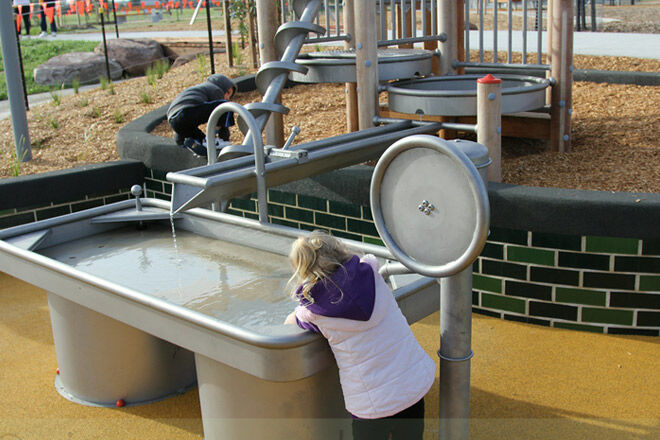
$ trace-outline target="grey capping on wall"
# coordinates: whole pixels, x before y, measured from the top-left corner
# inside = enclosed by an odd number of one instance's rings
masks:
[[[208,160],[204,157],[196,157],[187,150],[177,145],[172,138],[153,135],[150,132],[166,120],[166,115],[169,103],[136,119],[122,127],[116,135],[116,143],[119,155],[123,159],[129,159],[141,161],[147,168],[163,171],[178,171],[206,165]],[[248,75],[242,77],[234,78],[239,93],[256,90],[255,75]],[[287,81],[285,88],[295,86],[295,82]]]
[[[577,190],[569,189],[532,187],[490,182],[488,190],[491,209],[491,226],[504,228],[574,235],[605,236],[632,238],[660,238],[660,194]],[[359,165],[335,171],[277,187],[278,190],[360,205],[369,206],[369,190],[373,167]]]
[[[132,160],[120,160],[96,164],[86,165],[79,167],[11,178],[0,180],[0,210],[9,209],[19,209],[34,206],[44,206],[51,203],[65,203],[75,200],[83,199],[86,195],[109,194],[118,191],[123,188],[129,188],[134,184],[143,184],[145,168],[141,162]]]

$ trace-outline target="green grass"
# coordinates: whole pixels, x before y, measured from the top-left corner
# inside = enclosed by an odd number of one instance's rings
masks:
[[[79,41],[57,41],[37,39],[21,39],[21,47],[26,83],[26,87],[28,94],[47,92],[50,90],[51,86],[43,86],[35,83],[33,77],[32,73],[35,67],[46,62],[49,59],[60,54],[70,52],[91,52],[98,44],[98,42]],[[7,90],[1,51],[0,54],[0,100],[8,99]]]

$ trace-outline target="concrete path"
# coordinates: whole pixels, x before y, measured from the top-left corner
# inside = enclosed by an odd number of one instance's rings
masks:
[[[586,55],[625,56],[640,58],[660,59],[660,34],[607,33],[595,32],[574,32],[574,54]],[[151,31],[149,32],[120,32],[120,38],[207,38],[207,31]],[[93,33],[71,34],[58,34],[57,39],[96,41],[102,41],[102,33]],[[527,31],[527,52],[536,52],[538,39],[536,31]],[[520,31],[512,33],[512,43],[513,51],[521,52],[523,47],[523,35]],[[508,31],[498,31],[498,50],[505,50],[508,46]],[[484,50],[493,50],[493,32],[484,32],[483,38],[484,44]],[[479,31],[470,31],[470,48],[476,50],[479,46]],[[544,54],[547,49],[546,32],[542,32],[542,50]],[[224,37],[224,31],[212,31],[213,37]],[[114,31],[106,34],[106,39],[113,39],[115,36]]]
[[[660,34],[599,33],[595,32],[574,32],[574,54],[587,55],[620,56],[654,59],[660,59]],[[120,32],[120,38],[207,38],[207,31],[150,31],[148,32]],[[102,33],[69,33],[57,35],[56,40],[71,40],[102,41]],[[531,31],[526,33],[526,45],[528,53],[536,53],[538,45],[538,36],[536,32]],[[50,92],[29,96],[30,107],[52,100]],[[512,36],[511,46],[514,52],[521,52],[523,47],[523,37],[522,32],[514,32]],[[497,48],[501,51],[507,50],[509,43],[508,31],[498,31]],[[485,50],[493,50],[494,40],[492,33],[484,33],[481,39],[481,46]],[[470,49],[479,49],[480,45],[479,31],[470,31]],[[9,114],[9,108],[8,101],[0,101],[0,120],[7,118]],[[541,48],[543,53],[547,51],[546,32],[542,32]],[[212,33],[214,37],[219,38],[224,37],[224,31],[217,30]],[[107,39],[115,39],[115,33],[109,31],[105,34]],[[57,93],[69,94],[73,91],[62,90]],[[531,58],[527,61],[534,63],[535,59]]]

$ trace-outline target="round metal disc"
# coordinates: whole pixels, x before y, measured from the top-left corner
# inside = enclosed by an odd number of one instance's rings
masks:
[[[402,139],[391,146],[383,155],[376,166],[371,185],[371,204],[376,228],[387,247],[398,260],[412,271],[428,276],[443,277],[457,273],[469,266],[480,253],[488,234],[489,208],[486,188],[477,170],[467,157],[451,143],[436,137],[425,135],[417,135]]]

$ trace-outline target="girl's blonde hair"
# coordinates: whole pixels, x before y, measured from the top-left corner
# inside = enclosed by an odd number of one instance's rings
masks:
[[[294,269],[294,273],[288,282],[293,285],[299,284],[300,288],[294,287],[291,295],[297,299],[304,298],[310,303],[315,302],[310,293],[314,285],[320,281],[324,282],[340,267],[353,256],[346,246],[336,238],[323,231],[315,230],[307,236],[300,237],[293,243],[289,257]]]

